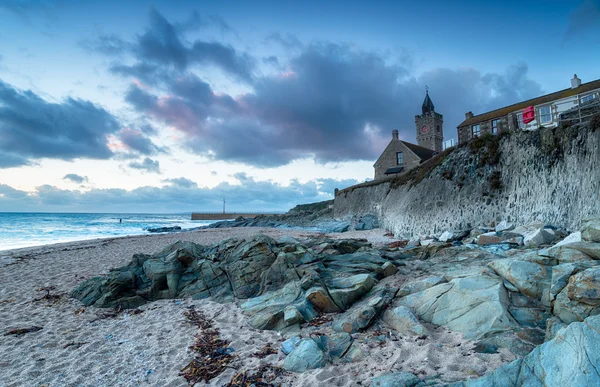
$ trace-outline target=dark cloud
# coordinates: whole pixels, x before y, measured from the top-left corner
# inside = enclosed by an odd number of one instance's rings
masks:
[[[89,180],[87,176],[83,176],[75,174],[68,174],[63,177],[63,180],[67,180],[70,181],[74,183],[81,184],[89,182]]]
[[[288,185],[283,185],[269,181],[257,181],[246,175],[244,185],[223,183],[211,188],[200,188],[187,178],[165,179],[168,184],[163,187],[140,187],[130,191],[119,189],[93,189],[88,191],[64,190],[48,185],[37,187],[35,191],[30,193],[18,190],[6,185],[0,184],[0,211],[6,211],[18,208],[24,211],[96,211],[101,207],[104,211],[121,212],[172,212],[195,211],[214,211],[222,208],[222,199],[226,198],[228,211],[285,211],[300,203],[309,203],[333,198],[333,188],[339,188],[358,183],[354,180],[343,180],[319,179],[303,183],[294,180]]]
[[[136,36],[134,40],[130,42],[111,35],[103,36],[93,40],[85,42],[84,47],[91,49],[96,48],[97,52],[107,54],[120,54],[126,51],[132,54],[138,62],[132,64],[122,63],[115,63],[109,68],[113,73],[126,76],[133,76],[149,83],[154,83],[157,77],[164,77],[164,70],[175,70],[179,72],[188,69],[191,65],[214,66],[228,74],[246,82],[251,82],[256,60],[250,55],[239,51],[230,45],[198,39],[188,42],[185,35],[187,31],[195,29],[202,25],[218,25],[223,31],[230,30],[229,26],[217,16],[210,16],[204,19],[197,13],[193,13],[191,18],[183,23],[171,23],[155,9],[151,9],[149,16],[149,25],[143,33]]]
[[[25,158],[19,156],[14,154],[8,153],[4,153],[4,151],[0,151],[0,168],[8,168],[28,165],[32,163]]]
[[[374,51],[357,50],[345,45],[322,43],[308,46],[288,61],[287,71],[254,79],[252,92],[235,98],[225,95],[217,95],[208,83],[189,73],[169,75],[163,78],[161,87],[150,89],[132,85],[125,98],[135,109],[179,130],[185,134],[184,145],[191,151],[214,159],[239,162],[265,167],[282,165],[299,158],[312,157],[321,162],[353,160],[372,160],[378,156],[394,128],[399,128],[402,138],[415,142],[414,114],[420,114],[420,106],[424,97],[424,86],[429,85],[437,110],[445,116],[445,134],[447,139],[456,137],[456,126],[462,121],[466,110],[480,113],[542,94],[540,86],[527,77],[528,67],[522,63],[509,67],[505,74],[483,74],[473,69],[436,69],[423,74],[418,78],[410,76],[406,67],[396,64],[386,56]]]
[[[166,153],[166,148],[160,147],[153,143],[149,138],[145,136],[144,131],[130,128],[123,128],[118,134],[117,136],[126,147],[128,151],[147,156],[156,155],[162,153]]]
[[[146,172],[153,173],[160,173],[159,161],[150,159],[151,158],[146,157],[142,162],[131,162],[127,165],[131,168],[142,170]]]
[[[279,66],[279,59],[275,56],[271,55],[273,56],[265,57],[262,59],[264,63],[273,66]]]
[[[173,178],[161,180],[164,182],[172,185],[175,186],[183,188],[196,188],[199,186],[193,181],[183,177],[178,177],[180,178]]]
[[[0,80],[0,145],[0,153],[5,155],[2,159],[15,160],[35,159],[45,157],[66,160],[77,158],[108,159],[114,154],[107,146],[107,137],[115,133],[120,129],[120,125],[116,118],[101,107],[85,100],[68,98],[59,103],[48,102],[31,91],[18,90]]]
[[[563,45],[576,41],[583,42],[587,42],[591,40],[596,44],[600,44],[600,0],[586,0],[579,5],[569,16],[569,22],[563,37]]]
[[[5,184],[0,183],[0,201],[19,200],[27,200],[28,194],[26,191],[17,190]],[[12,210],[9,206],[4,209],[14,211],[14,209],[20,207],[13,207]]]

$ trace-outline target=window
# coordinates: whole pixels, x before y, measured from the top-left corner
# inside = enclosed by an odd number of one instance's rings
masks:
[[[583,97],[581,97],[581,103],[585,103],[591,101],[595,98],[595,96],[594,94],[590,94]]]
[[[539,108],[539,111],[540,123],[547,123],[552,122],[552,117],[550,104]]]
[[[396,153],[397,157],[397,165],[402,165],[404,164],[403,157],[403,152],[398,152]]]
[[[525,128],[525,125],[523,121],[523,114],[518,112],[517,117],[518,128],[522,129]]]
[[[501,120],[492,120],[491,124],[492,128],[492,134],[498,134],[499,126],[499,121]]]
[[[472,137],[479,137],[481,132],[480,125],[478,124],[472,126]]]

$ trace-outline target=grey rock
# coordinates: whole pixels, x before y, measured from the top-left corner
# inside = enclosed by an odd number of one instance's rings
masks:
[[[299,373],[304,372],[310,369],[314,369],[324,367],[326,364],[326,358],[323,352],[313,340],[309,339],[302,339],[296,346],[292,352],[286,357],[283,364],[283,368],[288,371]]]
[[[597,218],[592,218],[582,219],[581,224],[581,235],[583,240],[591,242],[600,242],[600,217],[595,217]]]
[[[557,296],[554,305],[553,313],[566,323],[570,323],[576,321],[582,321],[589,316],[600,313],[600,267],[593,267],[579,272],[570,277],[567,284]]]
[[[224,260],[226,261],[228,275],[235,297],[243,299],[250,298],[260,294],[261,290],[261,275],[266,270],[274,263],[277,257],[274,251],[274,246],[278,243],[273,239],[264,235],[260,235],[249,241],[241,241],[233,248],[226,251]]]
[[[173,232],[180,231],[183,229],[179,226],[174,226],[170,227],[164,227],[152,228],[148,228],[145,230],[151,233],[156,233]]]
[[[512,284],[524,294],[533,298],[541,299],[543,290],[550,287],[551,273],[545,266],[532,262],[515,259],[503,259],[492,261],[487,265]]]
[[[386,324],[403,335],[413,335],[417,336],[428,335],[427,329],[421,324],[408,307],[404,306],[398,306],[394,308],[387,310],[383,315],[382,319]]]
[[[293,351],[301,340],[302,339],[298,336],[294,336],[282,342],[282,352],[287,355]]]
[[[600,386],[600,374],[598,370],[600,358],[600,316],[593,316],[588,318],[583,322],[575,322],[557,331],[555,338],[537,347],[528,355],[503,366],[480,378],[466,381],[452,385],[458,387],[490,387],[521,386],[543,387],[548,386]]]
[[[438,285],[417,293],[412,294],[400,299],[398,304],[407,306],[422,320],[438,325],[443,325],[454,331],[462,332],[467,339],[477,340],[486,335],[520,327],[507,311],[509,302],[507,292],[500,279],[485,276],[454,279],[448,283]]]
[[[363,216],[355,226],[355,230],[370,230],[374,229],[379,228],[379,223],[378,219],[375,215],[371,214],[368,214]]]
[[[578,231],[570,234],[562,240],[546,250],[540,252],[540,255],[546,255],[554,258],[556,252],[560,247],[564,246],[568,246],[573,243],[580,242],[582,241],[581,232]]]
[[[348,308],[372,289],[376,282],[370,274],[360,274],[344,278],[334,278],[326,282],[328,283],[329,293],[336,305],[343,310],[349,309]]]
[[[500,232],[512,230],[515,228],[513,223],[511,223],[507,221],[502,221],[496,225],[495,230],[496,232]]]
[[[444,231],[446,232],[442,233],[438,239],[441,242],[446,242],[454,240],[455,236],[453,232],[451,231]]]
[[[548,341],[554,339],[557,333],[560,329],[564,328],[568,325],[564,323],[557,317],[552,317],[547,320],[546,323],[545,341]]]
[[[593,258],[586,254],[578,250],[570,248],[568,246],[563,246],[558,248],[554,253],[554,257],[561,263],[572,263],[580,261],[592,261]]]
[[[379,376],[371,379],[371,387],[413,387],[417,385],[420,381],[420,379],[414,375],[408,372],[398,372]]]
[[[600,260],[600,243],[584,242],[575,242],[568,245],[569,248],[577,250],[587,255],[596,260]]]
[[[535,246],[546,245],[552,243],[556,239],[556,235],[553,229],[539,228],[524,235],[523,244],[530,246]]]
[[[442,283],[446,283],[447,282],[445,278],[441,276],[433,276],[405,283],[400,288],[397,295],[399,297],[403,297],[410,294],[422,291]]]
[[[336,318],[333,323],[332,328],[338,332],[354,333],[367,328],[373,323],[376,318],[391,302],[397,292],[397,288],[384,287],[382,288],[374,288],[372,292],[364,299],[357,303],[350,309]]]

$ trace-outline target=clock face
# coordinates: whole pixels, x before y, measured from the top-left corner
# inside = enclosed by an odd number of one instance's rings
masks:
[[[424,133],[428,133],[429,129],[430,128],[426,125],[425,125],[421,128],[421,132]]]

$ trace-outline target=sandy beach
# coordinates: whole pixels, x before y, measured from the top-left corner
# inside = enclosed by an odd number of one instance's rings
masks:
[[[237,228],[233,229],[213,229],[183,233],[91,240],[0,252],[0,347],[0,386],[184,386],[188,384],[179,371],[194,357],[188,347],[194,343],[198,329],[188,322],[184,315],[186,308],[193,305],[210,319],[235,351],[235,358],[230,369],[211,381],[211,385],[220,386],[229,382],[237,370],[250,369],[262,364],[282,365],[285,356],[281,351],[261,359],[252,355],[269,342],[278,350],[285,337],[274,331],[261,331],[251,328],[247,318],[235,304],[221,304],[206,300],[165,300],[148,303],[139,308],[141,313],[122,312],[113,317],[110,309],[86,308],[78,301],[69,297],[70,291],[84,279],[106,273],[110,268],[126,265],[134,253],[155,253],[175,240],[187,240],[206,245],[233,236],[245,238],[261,233],[277,238],[287,235],[303,239],[315,234],[309,231],[282,229]],[[472,351],[473,344],[463,339],[461,334],[451,332],[444,328],[427,325],[432,334],[427,340],[395,336],[390,330],[374,333],[375,327],[355,335],[368,356],[356,363],[338,363],[300,374],[285,373],[276,380],[284,386],[346,386],[369,385],[370,378],[393,371],[409,371],[421,376],[443,374],[447,380],[459,380],[480,375],[512,359],[511,353],[477,354]],[[383,235],[384,230],[370,230],[327,235],[334,238],[366,238],[375,245],[393,241]],[[18,335],[5,335],[9,330],[33,327],[42,327],[39,331]],[[397,286],[405,280],[400,274],[383,280]],[[374,340],[375,333],[388,337],[382,342]]]

